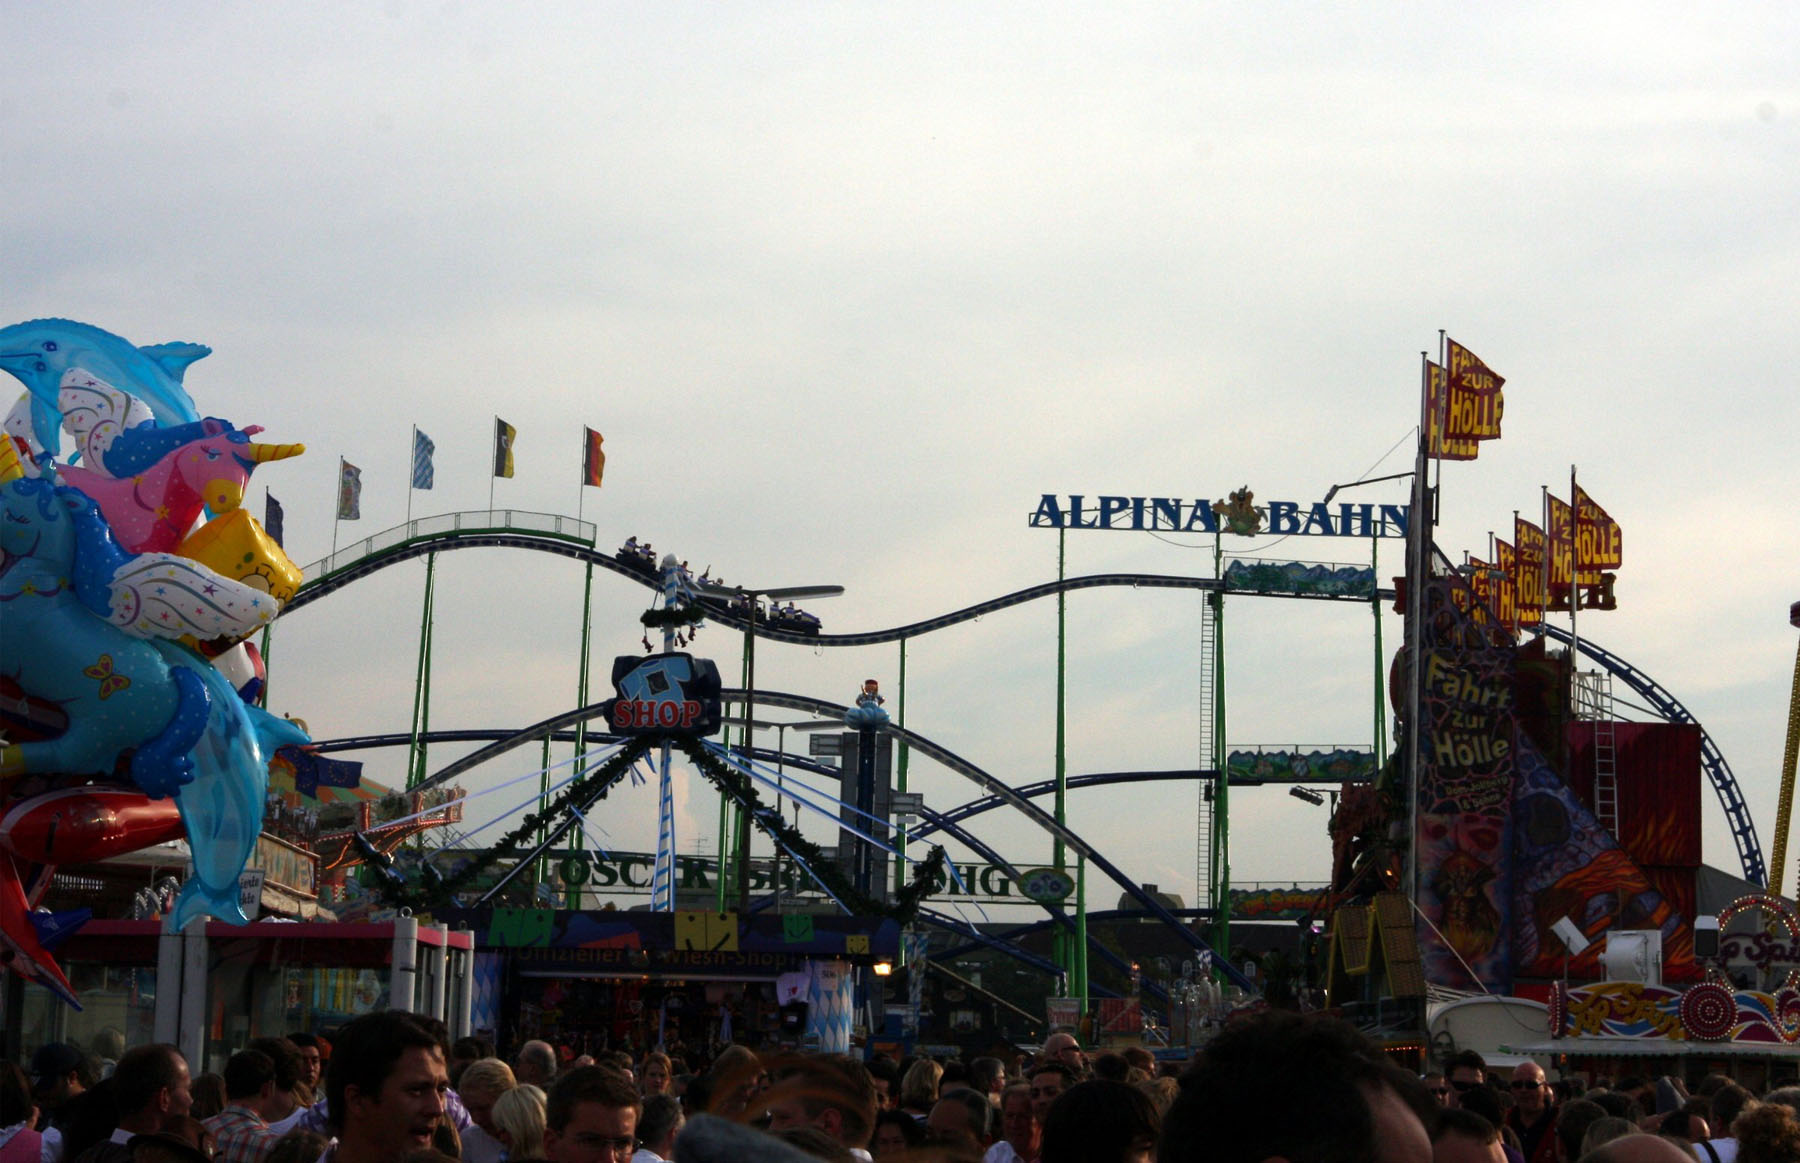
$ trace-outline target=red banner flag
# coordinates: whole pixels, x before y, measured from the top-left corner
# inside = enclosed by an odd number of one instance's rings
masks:
[[[1496,554],[1495,611],[1501,622],[1508,630],[1516,632],[1521,619],[1518,606],[1517,555],[1515,546],[1503,540],[1495,538]]]
[[[1573,509],[1567,504],[1552,494],[1547,494],[1547,535],[1550,567],[1547,610],[1566,610],[1570,608],[1570,595],[1573,583],[1574,537]]]
[[[1513,572],[1517,595],[1518,621],[1523,626],[1542,624],[1545,605],[1545,584],[1546,538],[1543,530],[1535,524],[1515,517],[1515,536],[1516,566]]]
[[[602,449],[603,438],[601,434],[590,428],[585,428],[583,485],[597,487],[601,486],[605,460],[605,455]]]
[[[1619,526],[1578,484],[1575,489],[1576,538],[1576,570],[1582,585],[1599,584],[1601,570],[1619,568],[1622,564],[1622,532]]]
[[[1470,556],[1467,567],[1469,587],[1474,596],[1473,621],[1483,625],[1492,623],[1495,606],[1494,593],[1494,569],[1491,564]]]
[[[1429,456],[1441,460],[1465,461],[1475,459],[1479,451],[1479,445],[1475,440],[1454,438],[1447,434],[1445,428],[1450,396],[1445,368],[1427,361],[1427,452]]]
[[[1476,441],[1499,438],[1504,407],[1502,388],[1504,381],[1471,352],[1452,340],[1447,340],[1448,383],[1446,420],[1444,430],[1446,438]]]

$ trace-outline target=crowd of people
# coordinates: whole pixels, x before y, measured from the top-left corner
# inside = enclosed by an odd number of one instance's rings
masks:
[[[481,1038],[450,1039],[441,1021],[392,1010],[360,1017],[326,1038],[309,1032],[257,1039],[230,1056],[220,1074],[194,1077],[177,1047],[152,1043],[100,1056],[60,1042],[37,1048],[27,1069],[0,1062],[0,1163],[715,1163],[1151,1163],[1651,1163],[1699,1159],[1713,1163],[1800,1163],[1800,1086],[1757,1097],[1722,1075],[1696,1080],[1692,1092],[1675,1078],[1550,1082],[1534,1062],[1518,1065],[1503,1079],[1470,1051],[1423,1078],[1402,1068],[1348,1024],[1326,1017],[1269,1012],[1232,1024],[1181,1069],[1138,1048],[1089,1055],[1069,1032],[1052,1034],[1034,1056],[861,1061],[837,1055],[762,1054],[737,1044],[706,1060],[684,1052],[585,1056],[531,1040],[503,1059]]]

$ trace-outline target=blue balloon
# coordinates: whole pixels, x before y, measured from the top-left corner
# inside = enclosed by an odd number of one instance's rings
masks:
[[[139,348],[118,336],[91,325],[63,319],[41,319],[0,328],[0,365],[20,380],[33,398],[33,424],[38,445],[53,455],[61,450],[61,414],[59,396],[63,374],[72,368],[81,369],[144,401],[161,424],[171,426],[201,419],[181,381],[188,365],[212,352],[208,346],[192,343],[168,343]]]

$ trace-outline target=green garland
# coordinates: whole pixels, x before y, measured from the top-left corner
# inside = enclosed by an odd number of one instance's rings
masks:
[[[596,801],[605,797],[612,784],[657,741],[650,737],[638,737],[627,742],[613,758],[571,783],[542,811],[527,814],[522,821],[482,855],[467,862],[450,875],[438,877],[435,882],[416,888],[382,877],[377,884],[377,892],[388,906],[410,908],[416,914],[447,905],[477,877],[500,861],[517,857],[520,847],[537,832],[541,824],[559,818],[570,806],[597,790]]]
[[[948,855],[941,846],[933,846],[930,856],[919,864],[907,886],[899,891],[891,905],[858,892],[821,850],[773,810],[765,806],[748,778],[721,762],[696,735],[676,735],[670,739],[720,791],[746,811],[758,828],[807,865],[812,876],[854,914],[889,917],[902,925],[912,922],[925,895],[941,887]]]
[[[948,857],[943,847],[934,845],[929,857],[917,866],[908,884],[898,892],[892,905],[859,893],[820,849],[763,802],[747,777],[725,765],[707,748],[703,737],[691,734],[641,735],[627,742],[609,761],[568,785],[543,811],[530,814],[479,857],[468,861],[451,874],[416,888],[382,877],[375,889],[387,905],[422,913],[451,904],[455,896],[500,861],[518,858],[525,843],[536,835],[541,824],[555,819],[594,792],[593,800],[604,799],[611,786],[644,754],[665,741],[683,752],[710,782],[747,812],[758,828],[807,865],[812,876],[855,915],[887,917],[902,925],[912,922],[925,896],[941,886]]]

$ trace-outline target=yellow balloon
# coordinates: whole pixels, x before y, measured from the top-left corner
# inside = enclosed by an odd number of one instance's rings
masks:
[[[211,519],[189,535],[174,552],[206,565],[221,575],[267,592],[279,603],[285,604],[295,593],[303,580],[302,572],[254,518],[240,508]]]

